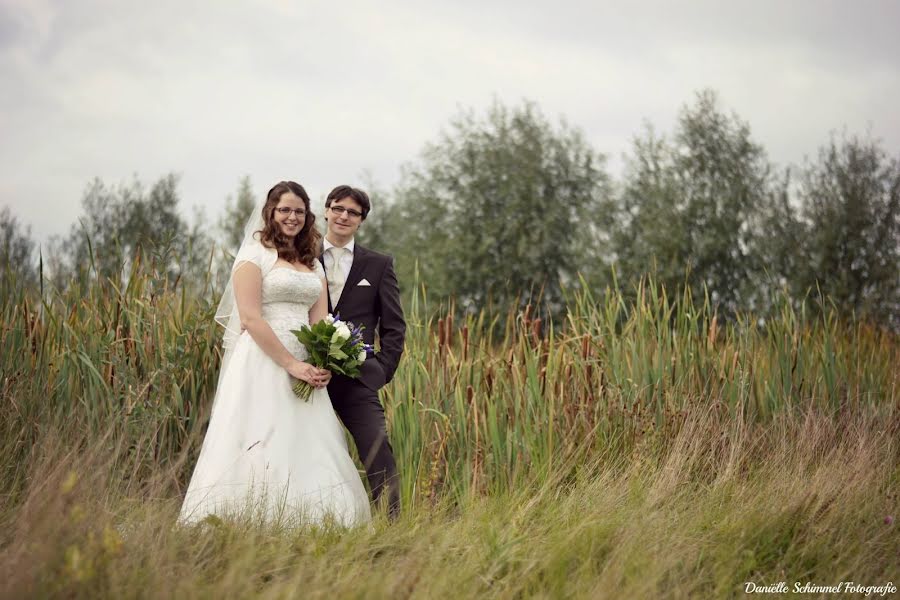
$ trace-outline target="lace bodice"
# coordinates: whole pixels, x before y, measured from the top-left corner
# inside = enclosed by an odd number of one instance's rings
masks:
[[[306,356],[305,349],[290,331],[298,329],[309,322],[309,309],[319,298],[323,288],[320,272],[300,272],[288,267],[277,267],[272,269],[262,279],[262,316],[269,324],[278,338],[293,355],[302,361]],[[321,267],[317,264],[317,271],[321,271]]]

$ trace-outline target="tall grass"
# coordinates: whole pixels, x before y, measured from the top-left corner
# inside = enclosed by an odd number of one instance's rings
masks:
[[[632,303],[618,290],[572,292],[565,322],[546,323],[533,308],[455,317],[452,307],[432,306],[423,290],[415,290],[407,310],[408,336],[402,365],[383,396],[402,481],[404,515],[400,523],[355,532],[282,530],[276,524],[222,523],[198,530],[171,528],[207,420],[220,357],[212,304],[168,283],[164,268],[138,260],[125,286],[89,278],[61,292],[36,293],[1,278],[0,441],[0,576],[7,575],[10,593],[133,596],[288,594],[300,584],[309,597],[490,594],[512,597],[531,594],[604,596],[622,588],[641,595],[734,595],[742,581],[758,578],[876,578],[896,573],[900,550],[896,529],[882,521],[896,511],[900,472],[900,344],[893,334],[868,325],[796,313],[787,302],[775,319],[720,322],[706,300],[673,299],[651,281],[642,285]]]

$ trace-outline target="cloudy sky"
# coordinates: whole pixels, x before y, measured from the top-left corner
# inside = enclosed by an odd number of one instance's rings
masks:
[[[780,164],[800,163],[837,131],[875,135],[894,156],[900,155],[900,3],[890,0],[779,0],[614,2],[561,0],[345,1],[106,1],[0,0],[0,205],[9,206],[39,240],[67,231],[79,214],[82,191],[94,176],[113,184],[136,177],[147,184],[171,171],[180,173],[183,213],[198,205],[214,220],[242,175],[250,175],[259,194],[280,178],[303,182],[316,203],[337,183],[358,183],[366,170],[383,189],[395,184],[402,168],[464,107],[483,112],[495,98],[509,105],[532,99],[552,121],[562,117],[583,130],[595,149],[608,155],[613,175],[645,121],[669,132],[679,109],[702,87],[718,90],[723,106],[749,122],[754,135]]]

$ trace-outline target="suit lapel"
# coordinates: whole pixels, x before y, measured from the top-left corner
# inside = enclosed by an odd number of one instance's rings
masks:
[[[347,303],[347,299],[362,278],[362,274],[367,251],[356,243],[354,249],[353,260],[350,271],[347,276],[344,286],[337,304],[334,308],[336,312],[339,312],[339,308]]]

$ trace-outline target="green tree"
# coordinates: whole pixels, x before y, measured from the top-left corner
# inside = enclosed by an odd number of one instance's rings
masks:
[[[17,286],[27,286],[36,284],[38,275],[34,265],[34,243],[31,237],[31,227],[20,224],[17,218],[7,206],[0,210],[0,277],[7,283],[15,282]]]
[[[229,195],[226,200],[225,212],[219,222],[219,228],[221,232],[220,244],[222,248],[232,256],[237,252],[243,239],[244,233],[244,227],[256,203],[256,198],[253,191],[250,176],[244,176],[239,181],[238,188],[234,196]]]
[[[363,179],[359,187],[365,191],[370,198],[371,210],[365,221],[361,224],[356,236],[357,240],[363,245],[377,251],[392,252],[397,250],[395,239],[404,225],[398,221],[395,208],[396,204],[391,202],[389,194],[378,185],[369,173],[364,173]],[[320,231],[326,232],[326,226],[323,221],[320,225]],[[407,281],[401,280],[401,285],[412,284],[411,280]],[[400,265],[395,264],[395,268],[400,268]]]
[[[156,181],[147,191],[138,179],[112,188],[96,178],[89,184],[82,199],[83,214],[58,246],[58,251],[64,256],[55,262],[58,271],[55,281],[62,286],[74,275],[99,277],[125,281],[135,260],[152,260],[162,280],[173,283],[177,280],[192,288],[201,289],[205,286],[210,244],[205,235],[201,212],[196,215],[197,221],[191,229],[178,212],[180,197],[178,190],[178,176],[170,173]]]
[[[477,309],[492,300],[504,305],[518,297],[521,302],[533,301],[542,290],[542,298],[554,311],[562,306],[562,285],[575,280],[579,271],[604,270],[587,256],[596,247],[598,231],[605,225],[604,207],[609,197],[609,181],[603,169],[603,158],[586,143],[581,132],[563,123],[553,127],[533,103],[508,108],[496,102],[482,118],[468,111],[455,118],[437,142],[427,146],[418,161],[406,169],[390,209],[382,212],[390,223],[381,222],[383,237],[402,265],[400,276],[409,279],[416,264],[432,294],[456,297],[464,309]]]
[[[218,230],[213,250],[215,257],[211,265],[213,272],[216,290],[221,290],[227,283],[234,256],[237,252],[243,239],[245,225],[256,204],[256,198],[254,194],[250,176],[244,176],[239,180],[236,192],[233,196],[229,195],[226,199],[225,211],[218,223]]]
[[[698,94],[695,105],[682,109],[671,142],[649,130],[644,137],[635,139],[633,156],[629,160],[620,201],[614,245],[620,271],[629,280],[650,272],[673,293],[687,281],[696,297],[702,297],[705,288],[722,313],[731,314],[741,308],[753,308],[757,306],[763,265],[753,249],[760,246],[754,221],[768,208],[772,214],[784,207],[777,202],[779,190],[762,147],[751,139],[749,126],[737,117],[722,114],[715,92],[707,90]]]
[[[749,218],[748,254],[756,260],[755,275],[756,295],[750,295],[747,307],[763,313],[770,311],[773,299],[777,304],[778,298],[786,296],[797,305],[806,297],[806,289],[803,282],[803,274],[808,268],[808,259],[803,250],[801,243],[806,233],[806,229],[797,209],[795,199],[791,192],[792,181],[789,169],[779,177],[773,177],[770,183],[772,187],[763,197],[757,211]]]
[[[855,313],[894,327],[900,327],[900,159],[891,159],[877,141],[855,137],[833,140],[820,150],[817,162],[807,165],[800,186],[802,212],[807,232],[802,245],[810,266],[805,274],[804,285],[811,287],[816,286],[847,314]]]

